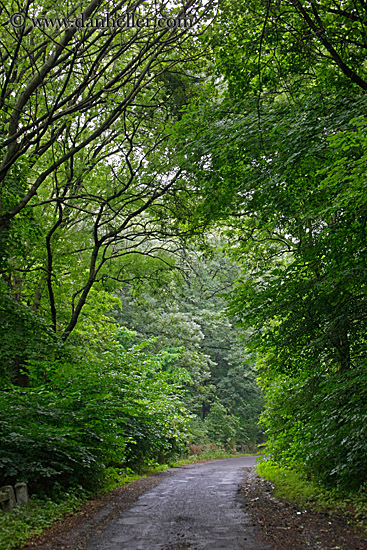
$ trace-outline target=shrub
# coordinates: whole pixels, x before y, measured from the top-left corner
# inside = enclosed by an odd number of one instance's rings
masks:
[[[284,465],[296,465],[303,464],[307,472],[326,485],[347,488],[357,489],[367,482],[367,374],[363,367],[310,377],[289,378],[281,377],[267,389],[268,404],[262,419],[268,427],[269,441],[268,449],[274,459]]]
[[[164,460],[177,452],[186,440],[186,412],[182,405],[179,384],[172,379],[172,375],[162,372],[158,357],[144,353],[142,345],[128,351],[115,344],[111,349],[92,361],[76,364],[59,361],[51,365],[35,363],[30,368],[32,386],[28,388],[10,387],[0,393],[0,407],[5,413],[0,422],[0,436],[2,443],[0,451],[0,475],[5,483],[28,482],[33,490],[45,490],[48,495],[55,481],[65,487],[79,485],[92,490],[103,482],[106,466],[142,466],[144,462]],[[48,383],[40,385],[39,381],[47,377]]]

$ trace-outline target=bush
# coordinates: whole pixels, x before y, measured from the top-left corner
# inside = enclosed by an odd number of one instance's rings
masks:
[[[145,354],[142,345],[127,352],[120,346],[114,345],[111,349],[88,363],[81,361],[78,365],[59,361],[51,365],[35,363],[30,367],[31,387],[27,388],[10,387],[0,393],[0,408],[6,413],[0,421],[0,436],[2,443],[0,454],[0,475],[4,483],[29,482],[31,490],[45,490],[48,495],[56,481],[64,487],[80,485],[89,489],[94,489],[102,484],[107,466],[142,466],[144,462],[161,461],[176,454],[185,443],[187,416],[181,402],[180,388],[171,375],[162,372],[157,357]],[[48,378],[47,384],[39,385],[39,380]]]
[[[269,441],[268,449],[275,460],[284,465],[294,465],[303,464],[307,472],[325,485],[357,489],[367,482],[367,374],[363,368],[355,368],[354,370],[337,372],[305,378],[279,378],[277,382],[267,389],[268,404],[262,419],[268,427]]]

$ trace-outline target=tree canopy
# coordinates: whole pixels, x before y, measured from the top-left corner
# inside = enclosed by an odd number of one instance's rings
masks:
[[[210,97],[207,92],[194,105],[190,105],[180,123],[177,138],[182,148],[182,167],[201,185],[204,200],[198,207],[198,216],[219,225],[231,243],[228,253],[244,266],[232,294],[231,310],[250,335],[246,345],[258,355],[258,373],[267,398],[264,417],[274,458],[295,465],[303,464],[324,482],[343,485],[364,483],[363,469],[366,459],[362,426],[367,413],[362,395],[364,365],[366,360],[365,331],[366,278],[365,111],[365,36],[363,31],[366,15],[364,3],[290,2],[285,3],[251,2],[243,6],[230,1],[223,7],[212,43],[215,62]],[[352,395],[345,388],[354,386]]]

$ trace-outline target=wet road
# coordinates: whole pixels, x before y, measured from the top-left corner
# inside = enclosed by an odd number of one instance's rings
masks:
[[[238,492],[238,486],[243,476],[243,468],[255,465],[255,457],[240,457],[185,466],[171,470],[165,475],[159,485],[141,496],[131,508],[123,513],[120,517],[109,522],[104,530],[88,541],[88,550],[174,550],[179,549],[202,550],[261,550],[261,546],[256,544],[254,528],[251,519],[242,507],[243,501]]]

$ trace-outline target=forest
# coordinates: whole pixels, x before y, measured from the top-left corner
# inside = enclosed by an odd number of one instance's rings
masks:
[[[277,464],[296,470],[322,486],[361,493],[367,486],[367,393],[366,356],[367,300],[366,193],[367,147],[367,3],[363,0],[190,0],[183,2],[88,0],[58,4],[49,0],[4,0],[0,2],[0,134],[0,475],[3,485],[27,482],[33,494],[52,498],[71,490],[95,491],[127,472],[137,472],[204,449],[250,452],[263,443]]]

